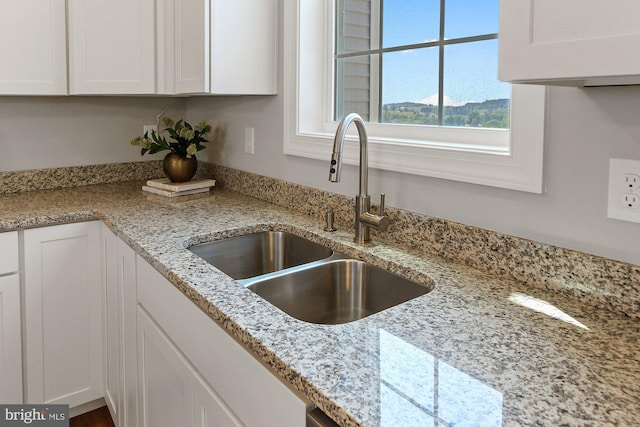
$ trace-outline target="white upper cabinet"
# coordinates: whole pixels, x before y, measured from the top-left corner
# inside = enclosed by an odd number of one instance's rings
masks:
[[[124,94],[156,94],[155,81],[155,0],[113,0],[107,1],[85,0],[68,0],[69,28],[69,68],[70,94],[108,94],[113,95]]]
[[[211,0],[211,93],[218,94],[274,94],[278,91],[276,85],[277,75],[277,24],[278,2],[274,0]]]
[[[166,73],[174,72],[175,94],[208,94],[231,95],[256,94],[275,94],[277,90],[277,23],[278,5],[276,0],[164,0],[174,2],[173,41],[175,46],[173,70]],[[167,54],[168,65],[171,69],[171,56]]]
[[[209,31],[210,25],[210,0],[165,0],[165,3],[171,3],[171,13],[164,13],[165,28],[173,28],[175,31],[167,31],[165,37],[168,43],[164,46],[166,50],[165,61],[167,88],[175,93],[208,93],[210,89],[209,67],[210,61],[210,35]],[[172,82],[176,83],[173,88],[169,87]]]
[[[67,93],[65,5],[65,0],[3,0],[0,16],[0,83],[0,94],[9,95],[63,95]]]
[[[69,0],[69,60],[70,94],[219,94],[223,95],[276,94],[277,46],[277,0],[115,0],[106,2],[93,0]]]
[[[503,81],[581,86],[628,84],[640,84],[640,26],[637,21],[640,14],[640,2],[635,0],[597,1],[571,0],[522,0],[522,1],[500,1],[500,37],[499,78]]]

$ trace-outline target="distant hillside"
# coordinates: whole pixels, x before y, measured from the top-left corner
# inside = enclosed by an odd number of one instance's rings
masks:
[[[509,128],[509,121],[510,99],[497,99],[476,103],[471,102],[460,106],[445,106],[443,113],[443,125],[450,126],[485,127],[492,128]],[[438,107],[436,106],[412,102],[383,104],[382,122],[387,123],[438,125]]]

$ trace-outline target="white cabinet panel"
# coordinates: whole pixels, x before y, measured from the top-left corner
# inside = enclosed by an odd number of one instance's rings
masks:
[[[236,417],[226,406],[214,390],[196,373],[194,373],[193,382],[193,427],[242,427],[243,425]]]
[[[500,1],[499,78],[506,81],[562,84],[571,85],[640,84],[640,29],[637,19],[640,14],[640,2],[633,0],[620,0],[613,2],[586,2],[579,0],[528,0],[524,1]]]
[[[85,222],[27,230],[24,232],[25,276],[25,315],[27,403],[65,403],[73,407],[95,400],[103,396],[102,314],[100,222]]]
[[[69,77],[71,94],[155,94],[155,0],[112,0],[108,1],[86,0],[68,0],[69,26]]]
[[[209,69],[210,59],[209,55],[210,37],[209,27],[210,5],[210,0],[175,0],[174,8],[175,60],[175,93],[206,93],[210,91],[210,84]]]
[[[140,427],[161,427],[192,426],[192,374],[187,362],[160,329],[156,326],[151,318],[139,306],[138,311],[138,340],[139,358],[138,373],[139,377]]]
[[[278,0],[109,0],[8,0],[0,17],[0,44],[3,54],[0,60],[0,94],[82,94],[134,95],[155,94],[275,94],[277,90],[277,65]]]
[[[18,232],[4,232],[0,234],[0,275],[10,273],[18,272],[19,268],[18,259]]]
[[[23,403],[22,370],[21,318],[20,311],[20,289],[19,278],[17,274],[0,277],[0,401],[4,404],[18,404]]]
[[[65,0],[3,0],[0,16],[0,81],[0,95],[66,95],[67,91]]]
[[[278,2],[274,0],[236,0],[231,2],[223,0],[211,0],[211,93],[218,94],[275,94],[277,90],[277,30]]]
[[[137,255],[137,280],[139,304],[143,306],[202,376],[233,414],[243,423],[248,426],[260,426],[299,427],[305,425],[306,403],[208,317],[186,297],[144,260]]]
[[[173,72],[176,93],[223,94],[237,95],[244,94],[277,94],[277,27],[278,5],[276,0],[238,0],[231,2],[223,0],[169,0],[174,2],[173,21],[165,19],[165,31],[172,27],[175,52],[166,54],[167,65],[170,69],[164,76],[168,78]],[[173,58],[173,68],[170,64]]]
[[[105,372],[104,383],[105,389],[104,396],[112,418],[116,426],[121,427],[123,423],[121,419],[121,402],[124,386],[121,379],[122,365],[120,349],[120,325],[121,321],[120,310],[121,295],[118,270],[117,239],[104,224],[102,228],[104,296],[105,307],[104,332],[104,362]]]
[[[105,364],[105,390],[104,395],[116,427],[137,426],[137,347],[136,324],[136,288],[135,253],[120,239],[113,234],[106,226],[102,224],[102,234],[104,261],[104,290],[105,312],[104,326]]]
[[[17,404],[23,402],[22,371],[21,311],[19,275],[17,273],[19,269],[18,260],[18,232],[5,232],[0,234],[0,402]]]
[[[136,256],[134,251],[118,238],[118,262],[120,283],[122,287],[121,308],[120,314],[122,321],[120,325],[121,365],[125,370],[121,373],[124,383],[121,411],[123,424],[118,427],[136,427],[138,418],[137,392],[138,388],[137,363],[137,335],[136,331],[137,317],[136,309],[137,305],[136,276]]]

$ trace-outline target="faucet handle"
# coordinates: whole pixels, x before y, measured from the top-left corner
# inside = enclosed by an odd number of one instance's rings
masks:
[[[379,215],[372,214],[367,210],[362,214],[358,217],[359,221],[367,226],[375,229],[379,231],[386,231],[389,226],[389,218],[384,215],[385,205],[385,194],[381,192],[380,200]],[[355,197],[358,199],[359,195]],[[370,200],[369,196],[366,197]]]

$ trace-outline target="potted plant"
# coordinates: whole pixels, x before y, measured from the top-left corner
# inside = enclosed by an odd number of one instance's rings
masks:
[[[187,182],[196,174],[197,166],[196,152],[206,148],[203,143],[209,142],[205,137],[212,127],[203,121],[194,126],[183,120],[174,121],[167,117],[162,120],[166,127],[162,132],[167,133],[172,140],[167,141],[165,137],[153,130],[149,137],[148,132],[131,140],[131,145],[141,146],[141,156],[147,153],[154,154],[166,150],[170,151],[163,160],[163,170],[166,176],[173,182]]]

